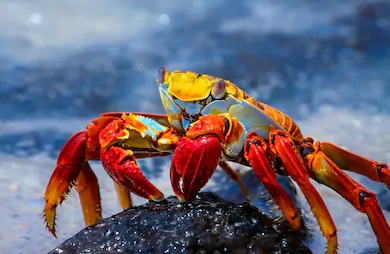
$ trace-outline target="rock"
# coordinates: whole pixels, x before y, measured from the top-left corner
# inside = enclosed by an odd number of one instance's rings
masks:
[[[170,197],[165,201],[157,203],[153,202],[126,210],[118,214],[99,222],[95,225],[86,228],[54,249],[48,254],[63,253],[191,253],[312,253],[302,242],[305,233],[292,231],[285,222],[277,223],[258,211],[259,210],[248,203],[238,205],[227,202],[211,193],[200,193],[198,199],[191,203],[179,203],[175,197]]]

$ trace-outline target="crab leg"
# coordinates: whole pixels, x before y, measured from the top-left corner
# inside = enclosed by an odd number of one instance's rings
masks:
[[[331,143],[323,142],[321,143],[317,142],[316,144],[322,152],[334,162],[340,168],[347,170],[366,176],[372,180],[384,183],[390,191],[390,169],[387,165],[383,163],[379,163],[362,157],[345,150]]]
[[[97,136],[99,132],[103,129],[112,121],[118,117],[104,116],[93,120],[92,124],[88,125],[87,130],[78,132],[71,137],[64,145],[57,159],[57,165],[53,172],[45,192],[45,204],[43,213],[48,230],[56,237],[55,223],[56,213],[56,207],[64,201],[71,188],[75,185],[79,194],[84,217],[85,224],[90,225],[96,223],[101,217],[101,209],[99,189],[96,177],[91,170],[87,161],[99,159],[99,151],[100,147]]]
[[[286,192],[280,185],[276,180],[276,176],[275,172],[271,166],[268,157],[266,153],[269,151],[269,148],[265,141],[255,132],[250,132],[244,146],[245,152],[245,157],[250,164],[253,168],[255,173],[259,180],[263,183],[265,187],[271,195],[287,220],[294,229],[298,230],[300,226],[300,221],[297,210],[291,201]]]
[[[327,253],[337,253],[337,241],[336,228],[327,208],[323,200],[317,191],[311,183],[309,178],[309,174],[303,162],[300,154],[296,150],[291,137],[287,136],[280,130],[275,130],[271,125],[271,130],[269,134],[269,138],[271,149],[273,152],[279,156],[287,172],[290,176],[298,185],[302,191],[312,209],[313,214],[316,218],[320,228],[327,240]]]
[[[123,187],[114,181],[115,188],[119,201],[120,204],[123,210],[132,207],[132,202],[129,190]]]
[[[44,216],[46,224],[49,231],[56,237],[55,225],[56,207],[63,202],[79,175],[85,168],[86,145],[87,135],[86,131],[82,131],[73,135],[64,146],[60,153],[57,161],[57,165],[53,173],[46,189],[44,199],[45,197]],[[87,217],[86,220],[90,220]],[[95,202],[100,202],[100,200]]]
[[[308,153],[306,156],[307,164],[313,175],[315,180],[328,186],[333,189],[346,199],[359,211],[367,214],[368,218],[377,237],[380,248],[382,253],[390,253],[390,229],[388,225],[374,193],[370,192],[358,183],[353,180],[344,172],[328,157],[320,150],[321,146],[319,142],[317,142],[312,153]]]
[[[285,190],[280,185],[276,180],[276,174],[270,165],[268,157],[266,153],[269,152],[269,148],[265,141],[255,132],[250,132],[244,146],[245,150],[245,157],[250,164],[253,168],[258,179],[263,183],[265,187],[271,195],[275,202],[279,207],[289,223],[295,229],[299,229],[300,225],[300,221],[298,213],[295,207],[288,196]]]
[[[228,176],[237,184],[243,196],[248,200],[249,198],[249,192],[242,180],[239,173],[235,170],[225,161],[221,161],[220,160],[219,165]]]
[[[97,180],[88,163],[91,160],[105,160],[106,170],[111,171],[118,169],[124,182],[119,182],[122,186],[115,185],[122,208],[131,207],[131,201],[128,190],[122,187],[126,185],[131,187],[134,183],[142,185],[134,188],[146,188],[152,199],[162,199],[162,194],[146,180],[136,174],[132,174],[133,170],[139,170],[128,149],[113,148],[112,151],[106,152],[116,142],[120,142],[121,134],[132,132],[135,136],[126,141],[126,145],[134,150],[134,155],[140,158],[159,156],[165,156],[171,153],[179,138],[176,134],[167,127],[167,116],[155,114],[134,115],[130,113],[127,115],[114,112],[105,114],[93,120],[91,124],[87,126],[86,130],[76,133],[66,142],[59,155],[56,166],[47,187],[45,194],[44,218],[49,231],[55,236],[56,207],[64,201],[71,188],[75,186],[78,191],[86,225],[91,225],[101,219],[101,209],[99,189]],[[120,167],[121,162],[132,165],[124,170]],[[112,128],[121,125],[117,123],[122,123],[122,129]],[[124,160],[115,161],[116,157]],[[127,131],[124,125],[131,129]],[[128,163],[129,158],[133,163]]]
[[[101,201],[99,189],[98,181],[95,174],[90,167],[89,162],[84,162],[81,172],[79,174],[75,183],[75,188],[79,195],[81,207],[83,212],[85,225],[88,226],[95,224],[98,221],[102,219],[101,210]]]

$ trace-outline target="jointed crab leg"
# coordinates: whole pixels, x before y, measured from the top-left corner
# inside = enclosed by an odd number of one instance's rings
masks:
[[[280,158],[287,172],[290,176],[298,185],[302,191],[312,209],[313,214],[316,218],[321,230],[328,241],[327,246],[327,253],[337,253],[337,241],[336,228],[327,208],[323,200],[317,191],[311,183],[309,178],[309,174],[303,162],[300,154],[296,150],[291,137],[286,135],[281,131],[271,128],[271,132],[269,134],[269,139],[271,148]]]
[[[228,176],[237,184],[243,196],[248,200],[249,198],[249,192],[242,180],[239,173],[235,170],[225,161],[221,161],[220,160],[219,165]]]
[[[191,201],[210,178],[218,165],[237,183],[244,195],[248,197],[248,192],[241,179],[239,174],[230,167],[229,161],[252,167],[257,177],[265,186],[293,228],[298,229],[300,225],[298,213],[285,191],[276,180],[276,174],[280,173],[290,176],[299,186],[309,203],[321,229],[327,240],[327,253],[335,253],[337,249],[336,229],[324,202],[310,181],[311,178],[328,186],[340,194],[361,212],[366,213],[378,240],[382,253],[390,253],[390,229],[374,193],[370,192],[350,178],[343,170],[350,170],[387,185],[390,190],[390,168],[385,164],[363,158],[330,143],[314,143],[313,138],[304,138],[298,126],[291,117],[278,110],[255,99],[228,80],[204,74],[176,71],[170,73],[163,67],[159,72],[157,79],[161,100],[167,115],[143,113],[130,113],[108,112],[95,119],[86,129],[73,135],[60,152],[56,167],[49,182],[45,195],[44,217],[49,231],[55,236],[55,226],[56,206],[63,202],[71,188],[75,187],[79,194],[86,225],[92,224],[101,218],[101,209],[98,182],[88,163],[91,160],[100,160],[108,173],[116,182],[116,189],[123,209],[131,206],[129,191],[151,200],[162,200],[164,195],[144,176],[135,159],[169,155],[173,153],[170,175],[172,186],[175,193],[181,201]]]
[[[114,181],[115,188],[119,201],[120,204],[123,210],[124,209],[131,208],[132,206],[132,202],[129,190],[123,187],[115,182]]]
[[[229,118],[226,116],[209,115],[200,117],[198,121],[193,124],[188,131],[187,136],[180,141],[176,149],[172,160],[171,173],[171,177],[172,185],[176,195],[185,200],[189,200],[193,199],[196,193],[204,186],[215,170],[222,150],[220,143],[228,150],[234,150],[235,145],[241,142],[240,139],[246,136],[246,132],[235,118]],[[281,209],[287,219],[295,229],[299,229],[300,223],[297,211],[284,189],[276,182],[276,175],[268,160],[266,153],[269,148],[264,148],[265,142],[254,132],[250,132],[245,145],[245,156],[247,160],[253,168],[258,178],[262,181]],[[240,178],[231,173],[232,169],[225,169],[227,164],[224,161],[221,166],[240,183]],[[183,182],[182,188],[179,183],[181,178]]]
[[[89,162],[84,162],[81,172],[79,174],[75,183],[75,188],[79,195],[81,205],[84,217],[85,225],[88,226],[95,224],[98,221],[102,219],[101,208],[100,195],[98,182],[95,174],[90,167]]]
[[[113,177],[117,184],[116,188],[122,208],[131,207],[131,201],[128,190],[148,199],[159,200],[163,199],[162,193],[146,179],[138,167],[135,160],[136,156],[140,158],[158,156],[164,156],[171,153],[180,138],[175,131],[166,126],[166,116],[156,114],[144,115],[108,113],[96,119],[83,131],[78,132],[69,139],[59,154],[56,167],[48,184],[45,195],[44,215],[47,227],[55,237],[55,225],[56,207],[63,202],[73,185],[79,193],[85,224],[90,225],[101,219],[101,209],[98,182],[88,163],[89,160],[96,160],[100,159],[107,172]]]
[[[98,139],[96,135],[112,121],[118,117],[104,116],[93,120],[86,130],[78,132],[69,139],[63,147],[58,157],[56,166],[45,191],[45,197],[44,216],[47,228],[56,237],[55,225],[56,207],[63,202],[72,187],[75,184],[78,190],[83,211],[85,224],[90,225],[96,223],[101,217],[101,211],[100,196],[98,192],[98,183],[95,175],[91,170],[87,160],[99,160],[99,151],[100,147]]]
[[[250,132],[244,146],[245,152],[245,157],[252,167],[255,173],[259,180],[263,183],[265,187],[273,198],[287,220],[294,229],[299,229],[300,225],[300,219],[297,211],[291,200],[286,192],[280,185],[276,180],[276,176],[275,172],[271,166],[267,154],[268,150],[268,146],[264,140],[255,132]]]
[[[331,143],[323,142],[317,142],[316,144],[322,152],[334,162],[340,168],[354,172],[366,176],[372,180],[384,183],[390,191],[390,170],[388,165],[369,160],[358,155],[354,154],[339,147]]]
[[[344,172],[329,158],[325,155],[321,148],[324,148],[318,141],[315,146],[314,144],[310,143],[305,144],[312,152],[308,153],[305,158],[307,162],[308,167],[311,171],[315,180],[328,186],[333,189],[346,199],[359,211],[367,214],[373,229],[377,237],[380,248],[383,253],[390,253],[390,229],[388,225],[374,193],[370,192],[358,183],[353,180]],[[362,161],[361,158],[356,156],[357,160],[355,163]],[[350,168],[348,164],[345,164],[346,168]],[[327,151],[328,155],[330,153],[328,149]],[[366,164],[370,162],[367,159]],[[357,164],[352,164],[350,165],[354,166]]]
[[[47,228],[56,237],[55,224],[56,209],[57,205],[62,203],[74,183],[81,172],[88,172],[88,169],[85,169],[85,157],[87,134],[85,130],[77,133],[70,138],[65,145],[58,158],[56,167],[53,173],[46,189],[45,196],[44,216]],[[80,184],[84,182],[82,177]],[[89,217],[84,220],[89,221]],[[82,170],[84,164],[84,170]]]

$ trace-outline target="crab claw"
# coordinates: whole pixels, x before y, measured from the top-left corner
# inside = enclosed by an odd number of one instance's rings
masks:
[[[106,150],[101,150],[100,156],[103,166],[107,172],[113,179],[117,183],[122,186],[126,188],[137,195],[147,199],[156,201],[160,201],[164,199],[164,197],[160,190],[151,183],[143,174],[136,163],[136,159],[131,150],[126,150],[120,147],[113,146]]]
[[[186,137],[181,138],[175,150],[172,160],[170,175],[172,187],[176,195],[180,201],[189,201],[193,200],[198,192],[208,181],[214,172],[220,160],[221,154],[221,147],[219,139],[215,135],[208,134],[199,136],[193,139]]]

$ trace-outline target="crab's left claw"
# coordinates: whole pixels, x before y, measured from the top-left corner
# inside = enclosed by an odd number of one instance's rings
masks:
[[[121,120],[115,120],[108,124],[106,128],[99,133],[99,142],[101,146],[100,157],[102,164],[106,171],[117,184],[125,188],[131,192],[143,198],[156,201],[160,201],[164,199],[163,193],[146,178],[140,169],[136,162],[136,157],[134,153],[130,148],[135,144],[140,144],[143,139],[141,132],[143,131],[147,132],[147,128],[145,124],[139,120],[143,117],[131,114],[129,115],[123,115]],[[125,145],[121,145],[117,142],[121,140],[126,140],[134,143],[128,143]],[[131,134],[130,133],[128,128],[133,128],[134,130],[137,126],[139,128]]]
[[[106,171],[112,178],[117,184],[126,188],[133,193],[143,198],[156,201],[160,201],[164,199],[162,192],[149,181],[144,175],[137,164],[136,159],[131,150],[126,150],[120,147],[113,146],[106,150],[102,149],[100,155],[102,164]]]
[[[178,197],[180,201],[189,201],[193,200],[198,192],[208,181],[214,172],[220,160],[221,154],[221,147],[219,139],[215,135],[209,134],[199,136],[194,139],[190,139],[189,137],[182,137],[177,146],[172,161],[170,172],[171,183],[176,196]]]

